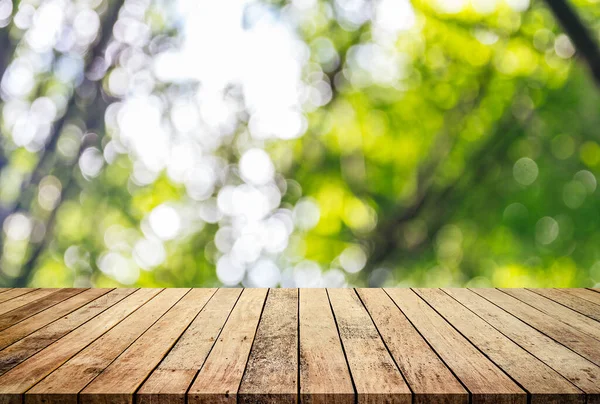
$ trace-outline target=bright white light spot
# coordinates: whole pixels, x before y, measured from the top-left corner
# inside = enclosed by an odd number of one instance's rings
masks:
[[[188,132],[196,128],[199,120],[199,114],[197,105],[189,100],[175,102],[171,110],[171,119],[176,129],[181,132]]]
[[[331,269],[323,274],[323,287],[335,288],[339,288],[346,287],[347,284],[344,273],[338,269]]]
[[[138,265],[142,268],[148,270],[161,264],[166,258],[166,252],[164,246],[160,241],[147,239],[144,238],[137,241],[133,249],[133,257]]]
[[[171,206],[163,204],[153,209],[149,216],[149,224],[154,233],[162,240],[170,240],[176,238],[181,228],[181,219],[177,211]]]
[[[344,250],[341,254],[339,258],[341,266],[346,272],[351,273],[357,273],[365,267],[367,261],[367,257],[365,252],[360,246],[356,245],[352,245]]]
[[[564,59],[568,59],[572,57],[575,53],[575,48],[568,36],[564,34],[559,34],[555,41],[554,47],[556,54],[560,57]]]
[[[314,227],[318,224],[320,217],[320,210],[318,204],[313,199],[305,198],[298,202],[294,208],[293,215],[294,221],[299,229],[308,230]]]
[[[528,9],[530,5],[530,0],[506,0],[506,2],[510,8],[517,12],[522,12]]]
[[[466,5],[466,0],[437,0],[437,4],[438,9],[445,13],[452,14],[458,13],[463,10]]]
[[[108,81],[108,85],[110,93],[116,96],[122,97],[122,96],[126,95],[129,87],[129,82],[130,78],[127,70],[121,67],[117,67],[110,73]]]
[[[79,164],[82,174],[87,178],[92,178],[97,176],[100,172],[104,164],[104,158],[102,153],[96,148],[91,147],[86,149],[82,154],[79,160]]]
[[[44,209],[48,211],[52,210],[56,205],[60,199],[62,186],[60,181],[56,177],[52,176],[45,176],[40,182],[38,196],[38,202],[40,206]]]
[[[413,27],[415,23],[415,14],[408,0],[379,0],[376,5],[375,18],[375,25],[379,28],[394,34],[400,31],[409,29]]]
[[[517,182],[523,185],[530,185],[537,179],[539,172],[537,164],[530,158],[525,157],[520,159],[514,164],[513,169],[513,176]]]
[[[322,287],[321,270],[319,265],[312,261],[302,261],[294,267],[293,275],[293,279],[296,287]]]
[[[34,70],[30,63],[22,58],[19,58],[12,62],[2,77],[1,86],[2,90],[7,94],[9,98],[22,98],[28,94],[32,90],[34,83]]]
[[[249,286],[254,287],[276,287],[280,281],[281,275],[279,268],[270,260],[263,259],[258,261],[250,267],[248,274]]]
[[[120,254],[115,252],[109,252],[100,256],[98,260],[98,266],[102,272],[111,277],[122,284],[129,285],[135,283],[139,278],[140,272],[138,267],[131,260],[126,258]]]
[[[31,220],[24,215],[20,213],[16,213],[6,218],[3,224],[3,228],[8,238],[9,238],[15,241],[22,241],[28,239],[31,233],[32,229],[32,225]]]
[[[268,154],[263,149],[254,148],[245,152],[241,158],[239,164],[242,177],[248,182],[257,185],[263,185],[273,180],[275,171],[274,166]]]
[[[537,222],[536,227],[536,240],[541,244],[546,245],[551,243],[558,237],[559,233],[559,226],[558,222],[554,219],[547,216],[542,218]]]
[[[255,234],[244,234],[236,240],[233,246],[231,255],[235,258],[237,262],[242,262],[249,263],[257,260],[260,256],[262,246],[257,238]]]
[[[95,11],[88,9],[82,9],[76,16],[73,23],[73,27],[77,36],[81,39],[82,42],[86,44],[92,41],[95,37],[97,33],[100,26],[100,21],[98,15]]]
[[[266,238],[264,241],[264,247],[267,252],[274,253],[279,253],[284,251],[288,244],[288,240],[289,232],[284,222],[278,218],[269,218],[266,223]]]
[[[597,182],[596,178],[592,172],[585,170],[581,170],[574,175],[574,180],[578,181],[583,184],[589,194],[591,194],[595,191],[597,186]]]
[[[238,262],[234,260],[229,255],[225,255],[219,259],[217,263],[217,267],[216,271],[218,279],[226,286],[234,286],[238,284],[243,280],[245,273],[245,269],[243,265]]]

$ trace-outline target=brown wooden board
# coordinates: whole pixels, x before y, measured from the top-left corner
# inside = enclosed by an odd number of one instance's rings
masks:
[[[420,332],[445,363],[461,381],[471,394],[473,403],[527,403],[527,394],[501,370],[459,333],[414,292],[408,289],[386,289],[386,291],[411,322]]]
[[[465,389],[404,315],[385,292],[380,289],[358,289],[358,294],[365,305],[383,338],[389,350],[406,379],[415,397],[415,403],[468,403],[469,398],[468,393]]]
[[[574,328],[596,339],[600,339],[600,323],[565,306],[540,295],[524,289],[499,289],[508,294],[569,326]]]
[[[600,368],[563,345],[555,341],[504,310],[471,291],[466,289],[445,289],[443,290],[499,331],[562,375],[587,394],[588,402],[600,402]]]
[[[161,292],[83,350],[69,360],[26,393],[26,403],[57,403],[77,403],[77,395],[84,388],[96,377],[102,372],[126,349],[180,299],[188,291],[184,289],[169,289]]]
[[[80,393],[79,402],[83,404],[109,403],[133,403],[135,393],[152,371],[161,361],[214,293],[215,289],[195,289],[191,290],[178,290],[187,293],[164,315],[130,346]],[[178,289],[169,289],[170,293]]]
[[[384,344],[368,313],[354,290],[350,289],[329,289],[328,293],[342,343],[353,379],[359,403],[411,403],[412,399],[410,390]]]
[[[43,298],[35,301],[34,301],[4,314],[0,316],[0,331],[5,329],[25,319],[51,307],[75,295],[82,293],[86,289],[61,289]]]
[[[188,403],[192,404],[203,403],[236,403],[238,390],[242,379],[267,294],[267,289],[245,289],[242,293],[219,337],[188,393]]]
[[[584,393],[562,376],[495,329],[453,298],[439,289],[416,289],[415,291],[464,336],[531,395],[531,403],[556,403],[585,403]]]
[[[269,292],[253,344],[243,378],[238,393],[238,403],[296,403],[298,388],[298,289],[274,289]]]
[[[299,403],[322,404],[387,403],[444,404],[465,403],[600,404],[600,381],[599,350],[600,305],[595,302],[600,293],[589,289],[413,289],[0,289],[0,404],[98,404]]]
[[[537,329],[560,343],[570,348],[597,365],[600,365],[600,341],[535,308],[526,304],[511,296],[496,289],[473,289],[473,291],[483,297]]]
[[[329,403],[350,404],[355,403],[355,394],[347,362],[345,358],[337,328],[326,291],[322,289],[300,289],[299,314],[300,385],[301,402],[317,404]]]
[[[25,392],[88,345],[113,327],[157,294],[161,289],[141,289],[131,294],[105,310],[89,321],[85,323],[47,347],[11,369],[0,377],[0,390],[3,394],[4,401],[11,403],[21,403]]]
[[[549,299],[561,304],[589,317],[598,321],[600,321],[600,305],[594,303],[590,301],[571,294],[567,293],[560,289],[528,289],[533,292],[546,297]]]

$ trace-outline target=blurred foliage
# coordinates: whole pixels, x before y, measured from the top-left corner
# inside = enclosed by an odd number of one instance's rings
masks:
[[[600,167],[600,93],[588,67],[544,3],[525,0],[352,0],[236,1],[226,6],[202,6],[192,0],[18,0],[0,0],[1,89],[0,220],[3,224],[0,264],[0,283],[4,286],[216,286],[338,286],[353,285],[547,287],[599,287],[600,275],[600,195],[596,185]],[[600,2],[579,0],[572,3],[596,42],[600,37]]]

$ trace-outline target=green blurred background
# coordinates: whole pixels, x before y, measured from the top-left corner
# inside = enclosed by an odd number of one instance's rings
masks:
[[[0,285],[6,286],[62,287],[73,286],[273,286],[294,287],[395,286],[600,287],[600,191],[596,188],[600,165],[600,58],[596,44],[600,36],[600,3],[596,0],[557,1],[555,5],[569,7],[580,19],[560,21],[543,0],[296,0],[290,2],[239,0],[209,2],[190,0],[0,0],[0,147]]]

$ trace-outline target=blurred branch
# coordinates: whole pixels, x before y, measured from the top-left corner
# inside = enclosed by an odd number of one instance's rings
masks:
[[[600,86],[600,50],[593,37],[580,18],[573,7],[565,0],[545,0],[547,4],[575,46],[575,47],[588,66],[598,86]]]
[[[421,203],[396,221],[394,231],[390,236],[394,242],[398,241],[396,237],[401,229],[410,221],[426,210],[431,209],[432,214],[428,224],[427,238],[420,242],[419,246],[430,245],[425,241],[431,239],[445,223],[445,219],[453,213],[454,202],[462,203],[464,194],[470,191],[483,180],[490,171],[491,166],[497,161],[497,157],[505,153],[512,142],[521,134],[526,122],[519,122],[511,117],[509,112],[494,130],[494,135],[489,138],[485,145],[480,148],[469,164],[469,170],[446,186],[436,191],[428,194]],[[402,253],[409,253],[414,254],[422,249],[418,247],[410,250],[401,250],[395,242],[392,247],[383,253],[376,262],[372,260],[369,264],[376,265],[386,259],[392,259]]]
[[[456,141],[456,135],[453,141],[448,138],[447,126],[439,136],[433,148],[432,156],[418,170],[417,190],[413,202],[407,206],[399,207],[387,218],[383,221],[384,225],[379,228],[374,238],[375,249],[371,255],[368,264],[368,270],[372,270],[377,265],[388,258],[391,253],[396,250],[397,246],[396,236],[400,227],[414,218],[433,200],[440,201],[436,196],[438,194],[442,195],[452,187],[451,185],[436,193],[432,191],[433,181],[438,170],[447,159]],[[472,112],[483,100],[487,91],[487,86],[484,86],[474,101],[461,103],[464,105],[471,104],[471,108],[463,114],[463,118]],[[484,74],[484,82],[490,82],[491,71],[487,69]],[[480,149],[483,154],[487,152],[488,147],[484,146]],[[495,136],[503,132],[496,131]]]
[[[19,1],[15,1],[9,17],[9,24],[0,30],[0,83],[10,63],[11,58],[14,54],[16,47],[10,37],[10,32],[12,25],[13,18],[16,8],[18,7]],[[5,154],[4,137],[0,135],[0,173],[6,164],[7,164],[8,160]],[[0,224],[3,224],[2,217],[3,219],[2,211],[0,211]]]
[[[84,78],[79,86],[73,91],[64,115],[55,124],[49,141],[42,153],[30,177],[21,184],[21,196],[15,206],[9,211],[8,215],[31,206],[31,197],[25,196],[34,193],[32,188],[37,186],[49,168],[49,163],[54,155],[59,138],[67,122],[79,113],[84,115],[85,126],[86,131],[96,127],[103,121],[104,113],[110,101],[105,99],[101,86],[101,80],[97,76],[98,63],[106,71],[108,67],[105,60],[105,51],[112,37],[114,26],[118,19],[119,12],[125,0],[114,0],[110,5],[103,22],[101,35],[86,59],[84,70]],[[54,224],[56,214],[67,192],[71,190],[75,183],[73,179],[73,171],[83,151],[89,146],[88,139],[84,134],[77,155],[66,168],[68,177],[62,183],[62,189],[59,201],[49,214],[46,225],[46,232],[42,241],[36,244],[26,263],[22,267],[21,273],[14,281],[14,286],[22,287],[27,285],[40,255],[48,243]],[[78,89],[84,89],[88,86],[93,86],[95,97],[91,109],[78,94]],[[84,105],[83,109],[78,108],[78,104]],[[32,192],[29,194],[25,193],[28,188]],[[90,114],[88,109],[94,111],[94,114]]]
[[[23,195],[12,210],[11,214],[26,207],[31,203],[30,199],[24,196],[27,189],[38,184],[45,174],[45,167],[54,154],[60,135],[68,121],[77,110],[78,98],[77,91],[88,86],[97,86],[96,97],[102,97],[102,93],[98,84],[100,81],[95,77],[93,81],[89,77],[92,75],[97,75],[98,63],[105,64],[104,55],[108,44],[112,36],[113,28],[118,18],[119,11],[123,3],[123,0],[115,0],[112,3],[103,22],[101,35],[99,39],[87,56],[84,71],[84,78],[77,88],[74,89],[64,114],[54,125],[53,131],[46,146],[41,152],[39,160],[31,174],[21,185],[21,195]],[[105,65],[101,67],[106,69]]]

